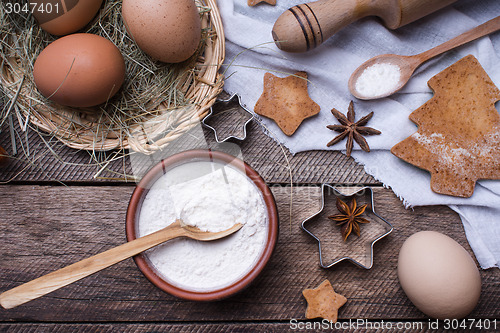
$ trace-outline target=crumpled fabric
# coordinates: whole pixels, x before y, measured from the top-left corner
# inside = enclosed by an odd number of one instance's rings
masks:
[[[226,36],[225,90],[230,93],[239,93],[244,105],[252,110],[263,90],[263,76],[266,71],[282,77],[301,71],[308,72],[310,97],[322,107],[320,114],[304,121],[294,135],[289,137],[283,134],[272,120],[262,117],[260,119],[271,136],[289,149],[292,154],[310,150],[345,150],[345,140],[327,149],[326,145],[336,134],[325,126],[338,123],[329,111],[334,107],[345,113],[350,101],[354,100],[357,120],[372,111],[376,114],[367,125],[382,131],[381,135],[366,137],[371,149],[370,153],[363,152],[356,144],[351,157],[363,165],[367,173],[394,191],[407,207],[429,205],[447,205],[460,215],[467,238],[482,268],[500,267],[500,180],[482,180],[477,183],[473,196],[467,199],[435,194],[430,188],[430,174],[399,159],[390,152],[391,147],[417,131],[416,125],[409,120],[408,115],[434,96],[427,84],[428,80],[442,70],[469,54],[474,55],[496,85],[500,87],[500,32],[482,38],[450,51],[427,62],[416,71],[410,81],[400,92],[387,98],[371,101],[356,100],[348,91],[347,82],[352,72],[365,61],[372,57],[387,53],[406,55],[418,54],[442,43],[500,14],[500,0],[463,0],[398,29],[392,30],[385,27],[380,19],[372,17],[364,18],[344,28],[317,48],[305,53],[295,54],[283,52],[276,47],[271,36],[272,27],[278,16],[291,6],[304,2],[295,0],[278,0],[276,7],[263,3],[250,8],[245,0],[219,0],[219,6]]]

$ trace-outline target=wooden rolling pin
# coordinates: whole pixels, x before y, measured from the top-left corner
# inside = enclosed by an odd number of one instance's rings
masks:
[[[395,29],[409,23],[438,10],[456,1],[457,0],[321,0],[314,2],[298,5],[289,9],[280,16],[275,23],[272,33],[276,45],[282,50],[290,52],[305,52],[319,45],[342,28],[359,19],[368,16],[379,16],[388,28]]]

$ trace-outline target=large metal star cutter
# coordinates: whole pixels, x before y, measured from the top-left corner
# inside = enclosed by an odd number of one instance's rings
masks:
[[[334,187],[327,184],[322,184],[322,202],[320,210],[302,222],[302,229],[316,240],[319,246],[319,256],[320,266],[324,268],[329,268],[338,263],[344,260],[349,260],[358,266],[369,270],[373,265],[373,247],[375,243],[392,232],[393,226],[387,221],[376,213],[374,207],[374,196],[373,189],[369,187]],[[328,218],[328,216],[340,214],[336,206],[337,197],[348,203],[355,197],[358,206],[366,204],[366,209],[362,216],[371,223],[360,224],[361,232],[359,237],[353,233],[348,237],[346,241],[343,240],[340,228],[336,223]],[[331,262],[325,265],[325,261]]]
[[[240,96],[237,94],[233,94],[230,98],[225,100],[223,99],[217,100],[210,109],[209,114],[202,120],[202,124],[213,131],[215,135],[215,139],[217,143],[221,143],[231,139],[242,141],[245,140],[247,135],[246,128],[248,124],[254,118],[253,114],[242,105]]]

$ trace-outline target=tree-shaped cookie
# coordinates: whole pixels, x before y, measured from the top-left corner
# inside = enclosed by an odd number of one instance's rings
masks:
[[[418,131],[403,141],[395,145],[391,150],[393,154],[406,161],[431,173],[431,189],[437,193],[463,197],[472,197],[476,181],[480,179],[500,179],[500,116],[494,104],[500,100],[500,90],[496,87],[475,57],[469,55],[444,70],[429,80],[428,85],[436,95],[410,115],[410,119],[418,125]]]

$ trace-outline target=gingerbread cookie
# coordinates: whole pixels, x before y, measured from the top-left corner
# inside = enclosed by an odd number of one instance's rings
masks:
[[[321,318],[326,319],[333,323],[337,322],[338,316],[338,309],[344,305],[348,300],[342,295],[335,293],[330,281],[326,280],[314,289],[306,289],[303,291],[303,295],[306,299],[308,306],[306,312],[306,319]]]
[[[247,6],[254,6],[260,3],[264,2],[274,6],[275,4],[276,6],[276,0],[248,0],[247,4],[249,5]]]
[[[437,193],[461,197],[472,197],[476,181],[480,179],[500,179],[500,116],[494,105],[500,98],[500,91],[490,79],[475,57],[469,55],[444,70],[429,80],[428,85],[436,95],[409,116],[411,120],[418,125],[418,132],[391,148],[393,154],[407,162],[431,172],[431,189]]]
[[[277,77],[270,73],[265,73],[264,78],[264,89],[263,93],[257,102],[254,109],[255,113],[274,120],[280,128],[286,135],[291,136],[305,119],[320,113],[320,106],[309,97],[307,87],[307,73],[303,72],[298,72],[293,75],[283,78]]]

